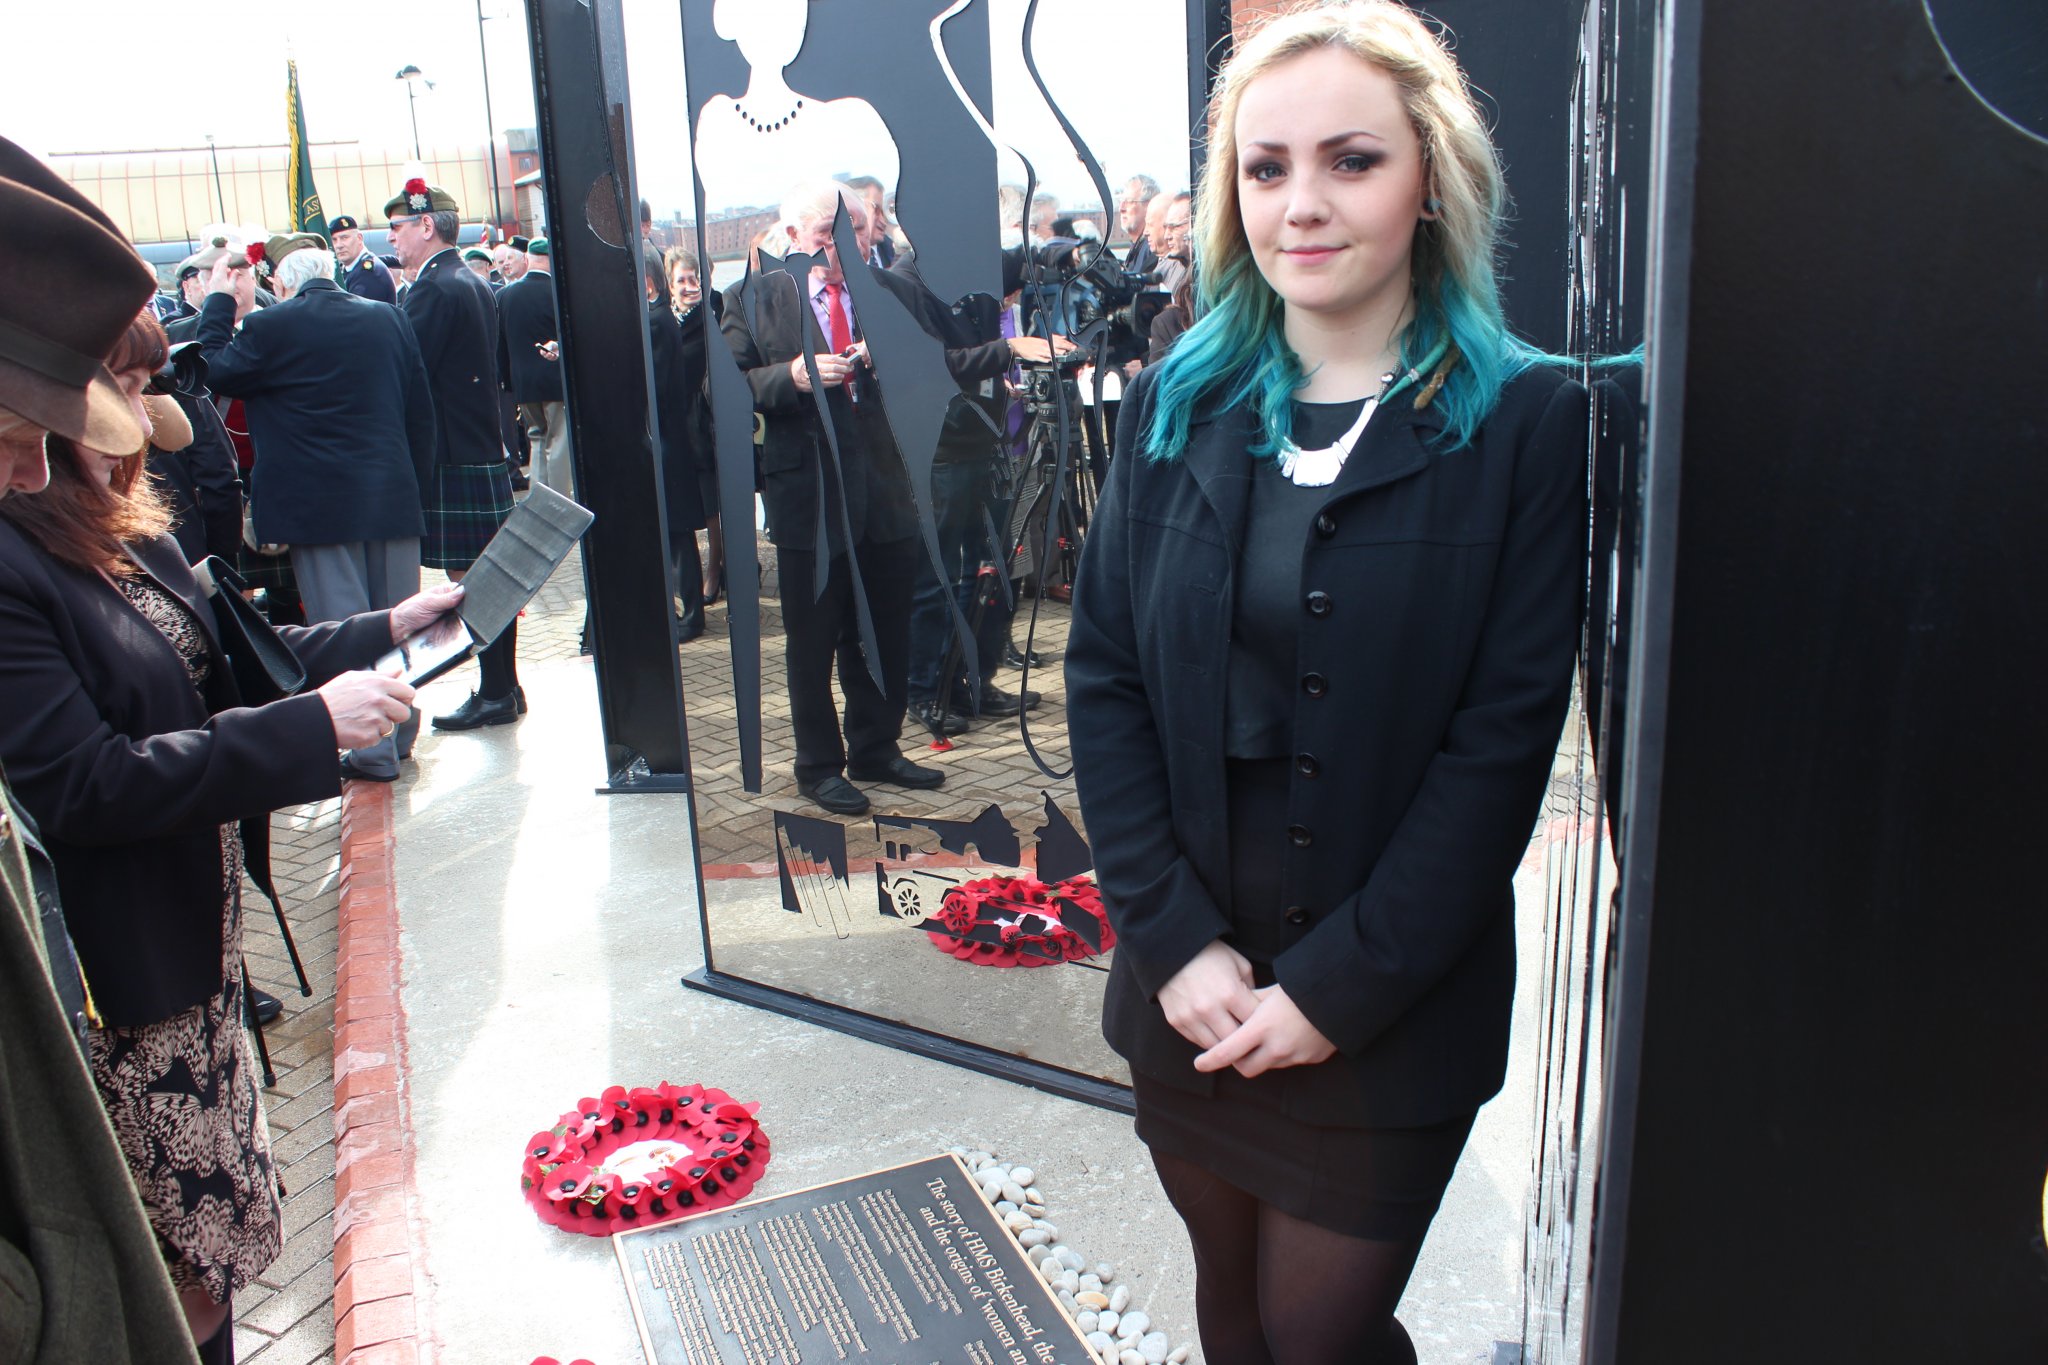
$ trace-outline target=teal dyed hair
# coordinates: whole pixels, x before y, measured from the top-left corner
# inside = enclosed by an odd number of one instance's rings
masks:
[[[1403,369],[1422,363],[1447,339],[1460,356],[1433,403],[1445,416],[1444,446],[1454,450],[1470,442],[1495,406],[1505,384],[1530,365],[1551,358],[1511,334],[1502,313],[1494,269],[1505,196],[1496,153],[1461,72],[1434,32],[1409,9],[1390,0],[1357,0],[1278,14],[1243,43],[1221,73],[1212,100],[1211,145],[1197,197],[1195,244],[1201,314],[1159,365],[1147,442],[1152,459],[1176,460],[1186,445],[1192,414],[1201,405],[1256,408],[1263,437],[1253,453],[1270,456],[1290,434],[1293,399],[1306,377],[1283,333],[1284,303],[1259,272],[1246,240],[1237,200],[1236,110],[1246,85],[1288,60],[1321,47],[1340,47],[1389,75],[1399,86],[1420,146],[1435,217],[1418,222],[1413,246],[1410,320],[1398,338]]]

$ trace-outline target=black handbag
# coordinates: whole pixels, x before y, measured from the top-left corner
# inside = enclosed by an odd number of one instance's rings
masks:
[[[297,694],[307,685],[308,677],[302,662],[243,594],[247,586],[235,569],[218,556],[211,556],[193,569],[213,608],[219,646],[225,657],[244,706],[259,706]]]

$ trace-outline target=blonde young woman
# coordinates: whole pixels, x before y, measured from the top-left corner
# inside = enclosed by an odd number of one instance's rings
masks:
[[[1211,1365],[1414,1362],[1395,1309],[1478,1110],[1503,1082],[1514,971],[1512,876],[1528,842],[1568,700],[1583,572],[1586,394],[1507,332],[1495,289],[1494,254],[1504,196],[1496,157],[1460,71],[1434,33],[1402,5],[1350,2],[1278,16],[1242,44],[1219,80],[1194,237],[1203,315],[1125,397],[1115,460],[1081,566],[1066,668],[1079,797],[1120,945],[1106,995],[1104,1032],[1133,1070],[1138,1129],[1193,1243],[1202,1345]]]

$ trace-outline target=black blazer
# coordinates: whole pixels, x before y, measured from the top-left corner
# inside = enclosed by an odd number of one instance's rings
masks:
[[[839,513],[839,476],[834,470],[812,395],[798,391],[788,363],[810,346],[822,347],[804,283],[778,271],[750,276],[744,291],[728,298],[721,321],[722,330],[750,386],[763,427],[758,454],[771,541],[779,547],[806,552],[815,551],[821,487],[825,493],[825,529],[830,554],[836,556],[848,548]],[[826,395],[848,488],[846,507],[855,543],[897,541],[915,534],[916,524],[908,478],[876,393],[854,406],[841,386]],[[885,271],[872,276],[907,300],[912,286]],[[757,324],[747,318],[749,302],[759,311]],[[859,380],[874,390],[874,377],[865,371]]]
[[[520,403],[563,402],[564,386],[561,362],[545,360],[535,349],[537,343],[559,339],[554,283],[550,273],[531,272],[496,292],[498,361],[501,385]]]
[[[1420,1126],[1472,1111],[1498,1090],[1504,1075],[1514,974],[1512,877],[1526,851],[1567,705],[1581,609],[1585,565],[1586,391],[1552,372],[1533,370],[1511,382],[1477,439],[1460,451],[1434,448],[1441,417],[1399,398],[1374,416],[1303,544],[1293,772],[1284,823],[1291,828],[1280,924],[1249,924],[1232,915],[1223,734],[1234,577],[1245,520],[1255,417],[1241,410],[1199,414],[1182,460],[1153,463],[1140,436],[1153,408],[1155,373],[1141,374],[1121,407],[1117,450],[1078,573],[1065,667],[1078,795],[1118,943],[1105,1003],[1104,1035],[1137,1071],[1197,1093],[1214,1089],[1155,1001],[1158,990],[1207,943],[1225,937],[1260,962],[1349,1062],[1290,1071],[1280,1105],[1300,1119],[1333,1125]]]
[[[435,458],[436,464],[489,465],[505,459],[499,411],[497,316],[495,302],[488,286],[464,265],[452,247],[439,253],[422,267],[415,282],[403,292],[399,305],[413,327],[426,368],[436,421]]]
[[[236,331],[232,299],[210,294],[202,308],[197,334],[207,363],[207,383],[218,393],[243,399],[258,460],[252,468],[249,494],[258,537],[267,544],[339,544],[423,535],[422,489],[429,486],[434,437],[432,397],[412,327],[396,308],[350,295],[328,279],[314,279],[289,300],[251,314]]]
[[[242,541],[243,486],[234,449],[214,403],[202,393],[178,392],[174,397],[193,429],[193,441],[181,451],[168,452],[151,445],[148,450],[146,468],[164,496],[173,518],[172,533],[187,561],[195,564],[211,554],[234,564]]]
[[[258,708],[241,708],[225,659],[209,638],[213,667],[204,697],[190,684],[178,653],[100,576],[54,561],[4,518],[0,521],[0,759],[18,798],[37,820],[56,867],[65,914],[95,1002],[108,1022],[132,1027],[169,1018],[220,990],[223,944],[220,826],[293,804],[334,797],[339,790],[336,737],[323,701],[309,693]],[[375,612],[312,628],[279,629],[306,665],[312,687],[349,668],[366,666],[391,647],[389,613]],[[190,606],[211,633],[212,611],[173,541],[166,537],[134,548],[134,556],[156,581]]]

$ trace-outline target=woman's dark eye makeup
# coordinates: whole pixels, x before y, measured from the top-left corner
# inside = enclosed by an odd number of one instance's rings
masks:
[[[1386,161],[1386,153],[1374,150],[1349,150],[1337,154],[1332,164],[1336,171],[1351,174],[1363,174],[1376,168]],[[1284,174],[1285,169],[1277,160],[1263,160],[1246,165],[1245,174],[1248,179],[1261,182],[1268,182]]]

